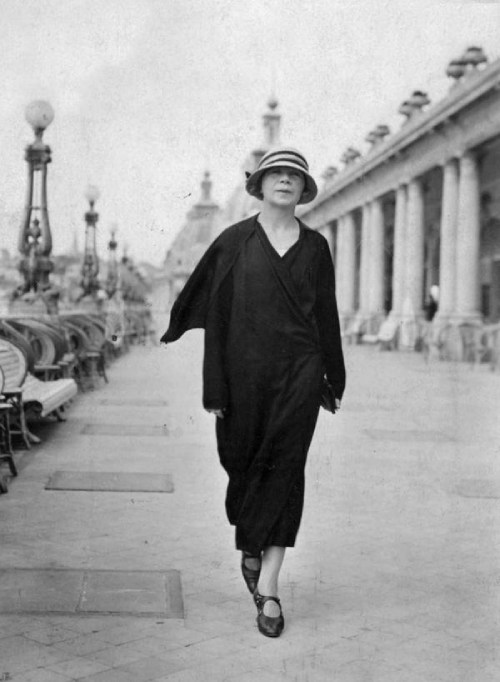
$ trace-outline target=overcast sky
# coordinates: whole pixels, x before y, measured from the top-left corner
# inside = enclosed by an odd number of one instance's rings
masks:
[[[273,88],[283,116],[282,138],[303,150],[316,177],[330,164],[339,164],[339,157],[349,144],[366,150],[365,136],[376,124],[387,123],[395,131],[401,124],[397,106],[415,89],[426,90],[434,103],[446,94],[449,84],[444,72],[450,59],[458,57],[468,45],[481,45],[491,61],[500,57],[500,5],[496,2],[355,1],[339,3],[323,0],[0,0],[2,31],[0,70],[1,157],[3,177],[0,198],[0,244],[14,253],[17,236],[9,226],[9,217],[22,212],[26,180],[23,146],[32,140],[32,131],[24,119],[25,105],[34,99],[49,99],[56,115],[44,138],[53,150],[53,161],[49,170],[49,210],[56,254],[70,247],[76,230],[82,245],[84,232],[85,188],[90,182],[100,187],[99,249],[103,255],[111,224],[117,223],[119,243],[127,242],[132,257],[160,262],[192,203],[199,198],[199,185],[204,169],[210,169],[214,182],[214,197],[221,205],[242,175],[241,165],[247,153],[262,140],[261,117]]]

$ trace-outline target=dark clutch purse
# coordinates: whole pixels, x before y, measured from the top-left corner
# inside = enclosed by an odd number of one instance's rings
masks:
[[[321,399],[320,403],[323,408],[333,414],[336,412],[335,395],[334,389],[326,377],[324,377],[323,382],[321,395]]]

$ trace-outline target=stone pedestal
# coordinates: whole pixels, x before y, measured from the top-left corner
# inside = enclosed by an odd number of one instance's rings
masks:
[[[102,311],[103,307],[103,300],[100,300],[92,296],[86,296],[77,302],[74,306],[78,311],[92,313],[97,313]]]
[[[47,315],[49,312],[47,305],[43,298],[39,294],[28,293],[23,296],[10,301],[8,305],[7,313],[10,315],[21,315],[36,317],[38,318]]]

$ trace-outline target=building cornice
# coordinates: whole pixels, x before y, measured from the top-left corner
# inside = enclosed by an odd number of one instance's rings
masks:
[[[484,69],[469,73],[462,80],[451,87],[448,95],[424,112],[416,112],[402,128],[369,151],[366,156],[360,158],[347,167],[322,189],[314,201],[301,208],[298,214],[302,215],[310,213],[352,184],[360,181],[379,167],[386,164],[399,157],[410,147],[423,138],[452,123],[459,115],[471,105],[487,95],[491,91],[500,89],[500,58]]]

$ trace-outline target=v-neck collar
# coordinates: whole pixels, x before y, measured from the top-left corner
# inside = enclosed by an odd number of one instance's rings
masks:
[[[289,305],[298,319],[309,327],[311,327],[311,321],[305,313],[299,302],[300,298],[294,280],[290,271],[291,262],[286,262],[288,254],[294,252],[304,239],[305,231],[303,224],[299,221],[300,231],[299,238],[288,250],[282,258],[271,244],[262,226],[256,218],[255,224],[256,226],[256,235],[262,246],[264,254],[265,254]]]
[[[304,232],[303,226],[300,220],[298,218],[297,220],[299,227],[299,235],[296,241],[287,249],[282,256],[273,245],[270,240],[265,230],[259,220],[259,214],[257,214],[256,219],[256,224],[257,228],[262,235],[267,244],[272,252],[280,261],[285,259],[298,245],[302,240]]]

